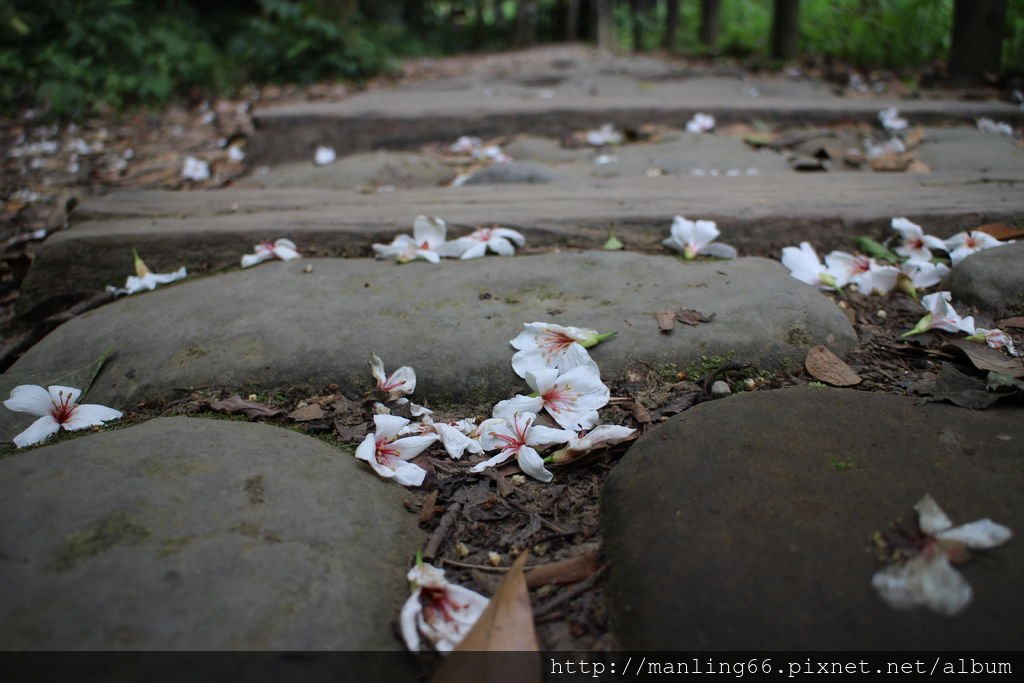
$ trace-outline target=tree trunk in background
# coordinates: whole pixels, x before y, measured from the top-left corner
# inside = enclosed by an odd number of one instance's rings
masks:
[[[643,0],[631,0],[630,5],[630,14],[632,34],[632,48],[634,52],[638,52],[643,51],[643,22],[644,4]]]
[[[578,31],[578,38],[582,41],[596,41],[596,21],[594,17],[594,0],[579,0]]]
[[[576,41],[582,39],[580,28],[580,0],[567,0],[564,4],[564,39],[567,41]]]
[[[799,52],[799,0],[775,0],[772,31],[771,56],[776,59],[791,60],[797,57]]]
[[[614,17],[614,4],[613,0],[594,0],[596,15],[596,27],[598,48],[609,50],[614,50],[616,46],[615,26]]]
[[[956,0],[954,8],[951,46],[949,68],[951,76],[961,79],[974,80],[983,78],[985,74],[997,75],[1000,70],[1002,46],[1007,9],[1007,0]]]
[[[663,37],[662,45],[665,50],[672,51],[676,49],[678,29],[679,25],[679,0],[666,0],[666,22]]]
[[[486,33],[485,8],[485,0],[474,0],[474,11],[475,15],[474,22],[474,45],[479,48],[484,44]]]
[[[717,42],[719,30],[719,26],[720,4],[719,0],[702,0],[702,5],[701,20],[699,34],[700,43],[709,48],[714,48]]]
[[[506,18],[504,12],[504,5],[503,0],[492,0],[492,10],[494,14],[494,27],[500,31],[506,26]]]
[[[537,0],[519,0],[517,7],[515,38],[516,45],[523,46],[534,45],[537,41]]]

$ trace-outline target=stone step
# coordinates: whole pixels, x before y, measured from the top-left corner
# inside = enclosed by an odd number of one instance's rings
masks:
[[[617,378],[634,362],[674,371],[709,356],[729,357],[765,368],[798,367],[810,345],[824,343],[842,355],[857,341],[845,315],[814,288],[794,280],[779,263],[759,258],[686,263],[675,257],[605,252],[582,252],[401,265],[362,259],[318,259],[264,264],[252,269],[214,276],[125,298],[71,320],[30,349],[0,380],[0,396],[15,383],[39,383],[96,359],[108,348],[116,349],[89,393],[89,401],[122,408],[144,399],[175,396],[192,387],[265,390],[307,385],[314,391],[334,381],[353,394],[371,386],[367,359],[376,352],[390,368],[411,364],[418,377],[417,400],[489,406],[525,387],[510,367],[514,350],[509,343],[528,322],[541,321],[617,332],[618,336],[591,350],[606,379]],[[689,307],[716,317],[709,323],[659,334],[655,313]]]
[[[774,79],[736,79],[707,77],[650,79],[628,75],[595,73],[582,76],[561,72],[539,85],[525,84],[518,78],[453,78],[363,93],[340,101],[304,103],[260,109],[253,115],[256,132],[250,144],[249,160],[261,164],[311,159],[317,145],[330,145],[340,154],[388,148],[413,148],[429,141],[451,142],[461,135],[496,136],[525,132],[556,137],[610,123],[622,127],[653,123],[681,128],[696,112],[711,113],[722,124],[755,120],[792,124],[828,124],[860,121],[876,123],[879,110],[894,106],[914,124],[972,122],[981,116],[1018,123],[1024,120],[1024,113],[1009,103],[994,101],[961,101],[945,99],[852,98],[837,96],[825,84]]]
[[[124,429],[75,438],[0,460],[0,485],[6,493],[0,503],[0,579],[5,587],[0,603],[0,642],[8,649],[92,650],[399,650],[392,624],[409,592],[404,569],[422,542],[414,517],[403,510],[403,490],[379,479],[353,457],[312,438],[276,427],[223,420],[165,418]]]
[[[651,431],[633,446],[607,480],[602,499],[604,551],[612,566],[607,594],[613,629],[622,648],[642,650],[923,650],[1022,649],[1024,636],[1019,626],[1024,597],[1019,587],[1024,565],[1021,450],[1024,443],[1024,422],[1019,408],[1000,408],[979,412],[938,404],[919,406],[913,399],[851,390],[803,387],[742,395],[699,405]],[[898,611],[886,605],[872,587],[872,575],[883,566],[872,554],[872,536],[900,517],[911,530],[917,528],[912,506],[929,493],[958,525],[987,517],[1010,528],[1017,537],[997,549],[980,553],[958,569],[974,588],[974,602],[953,618],[922,610]]]
[[[325,255],[369,255],[371,245],[408,231],[417,214],[438,215],[459,228],[499,223],[525,232],[531,246],[601,247],[612,225],[629,249],[658,250],[675,214],[718,220],[724,240],[742,250],[777,253],[782,247],[808,239],[820,248],[849,245],[856,235],[889,236],[889,218],[901,214],[926,226],[931,233],[942,236],[987,222],[1019,220],[1024,214],[1024,195],[1018,189],[1024,178],[980,182],[975,176],[958,174],[794,174],[745,177],[711,177],[620,179],[585,185],[516,185],[409,190],[376,196],[340,191],[289,189],[246,190],[236,189],[202,192],[131,191],[88,200],[76,212],[72,229],[54,234],[44,243],[21,290],[18,309],[21,314],[43,311],[52,304],[89,297],[108,284],[120,285],[132,269],[131,248],[135,246],[159,273],[184,265],[196,273],[235,265],[256,241],[288,235],[309,253]]]

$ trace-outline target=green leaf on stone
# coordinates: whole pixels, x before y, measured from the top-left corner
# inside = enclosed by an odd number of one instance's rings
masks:
[[[856,239],[857,246],[863,252],[869,256],[880,259],[883,259],[897,264],[901,262],[900,257],[883,245],[869,237],[861,236]]]
[[[624,248],[624,244],[617,238],[613,229],[609,231],[609,236],[606,242],[603,246],[603,249],[610,251],[621,250]]]
[[[67,372],[57,377],[53,377],[44,382],[43,386],[59,385],[72,387],[81,389],[83,397],[87,394],[91,386],[106,363],[115,353],[115,347],[111,347],[106,350],[95,360],[79,368]]]

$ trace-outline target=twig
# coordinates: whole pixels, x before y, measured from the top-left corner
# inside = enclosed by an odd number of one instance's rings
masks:
[[[593,588],[602,575],[606,572],[608,566],[606,563],[592,575],[559,595],[546,603],[534,609],[534,618],[541,617],[551,612],[560,605]]]
[[[440,546],[454,522],[457,516],[461,511],[462,507],[461,503],[455,502],[450,505],[441,519],[437,528],[428,541],[423,553],[424,559],[430,560],[434,559]]]
[[[540,521],[543,526],[556,533],[562,534],[566,534],[570,533],[570,528],[546,519],[542,516],[538,515]],[[505,499],[507,503],[517,510],[525,514],[531,515],[536,514],[535,512],[530,510],[524,506],[514,501]]]

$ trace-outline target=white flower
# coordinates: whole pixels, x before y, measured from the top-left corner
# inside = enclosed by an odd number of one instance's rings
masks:
[[[598,423],[598,410],[608,404],[611,391],[601,380],[596,366],[585,365],[570,369],[560,374],[558,369],[539,369],[525,373],[525,379],[537,396],[518,395],[495,405],[492,413],[494,417],[509,420],[517,413],[538,413],[543,409],[563,428],[576,431],[589,429]]]
[[[12,390],[9,398],[3,403],[10,411],[27,413],[39,417],[26,430],[14,437],[13,442],[19,448],[43,442],[62,428],[69,431],[74,431],[83,429],[122,417],[122,412],[97,404],[77,404],[81,393],[80,389],[56,385],[45,388],[35,385],[19,385]]]
[[[970,603],[973,593],[971,586],[950,564],[951,556],[960,556],[964,547],[974,549],[989,549],[1003,544],[1012,538],[1012,530],[987,518],[956,527],[930,495],[926,495],[914,506],[919,516],[919,526],[926,536],[921,552],[903,564],[890,566],[876,573],[872,579],[872,585],[889,605],[897,609],[910,609],[921,606],[950,617],[960,612]]]
[[[244,150],[240,147],[236,145],[228,146],[228,157],[230,161],[235,162],[240,162],[244,160],[246,155]]]
[[[977,120],[977,127],[979,131],[987,133],[1013,136],[1014,132],[1012,127],[1008,123],[998,122],[988,118],[981,118]]]
[[[377,257],[386,258],[393,257],[400,263],[404,263],[420,258],[432,263],[438,263],[444,250],[448,256],[445,239],[447,230],[445,222],[439,218],[429,217],[421,215],[415,219],[413,227],[413,236],[399,235],[390,245],[376,244],[371,245]]]
[[[857,285],[859,290],[866,295],[875,292],[885,296],[896,287],[900,271],[896,267],[880,264],[875,259],[860,255],[854,255],[840,251],[833,251],[825,257],[829,272],[840,282],[846,283],[851,282]]]
[[[878,118],[882,125],[887,131],[894,132],[901,131],[907,128],[908,124],[907,120],[899,116],[899,112],[897,108],[893,107],[878,112]]]
[[[187,278],[187,269],[183,266],[176,271],[169,273],[152,273],[133,248],[133,254],[136,276],[128,276],[124,288],[117,288],[107,285],[106,291],[115,295],[127,295],[155,289],[159,284],[165,284]]]
[[[426,476],[426,470],[408,461],[420,454],[439,438],[434,434],[397,438],[400,430],[408,424],[409,420],[398,416],[377,414],[373,416],[376,432],[367,436],[354,453],[357,458],[368,462],[374,471],[383,478],[394,478],[396,482],[405,486],[420,486]]]
[[[438,652],[444,653],[451,652],[472,628],[490,602],[487,598],[475,592],[447,581],[444,577],[444,571],[429,564],[419,563],[408,572],[407,577],[413,587],[413,592],[401,609],[400,622],[402,635],[408,649],[413,652],[421,651],[421,637],[429,641]]]
[[[280,238],[273,242],[265,241],[255,245],[253,254],[245,254],[241,259],[241,267],[246,268],[276,257],[284,261],[292,260],[300,257],[295,244],[291,240],[284,238]]]
[[[602,154],[595,158],[593,163],[596,165],[606,165],[618,162],[618,157],[614,155]]]
[[[913,329],[900,335],[906,337],[922,333],[931,329],[937,329],[949,332],[964,332],[970,335],[976,334],[973,316],[961,317],[951,306],[951,293],[947,291],[940,291],[922,297],[921,304],[929,312],[920,319]]]
[[[929,262],[911,259],[901,264],[900,269],[901,273],[908,278],[914,287],[924,289],[937,285],[948,275],[950,271],[949,267],[944,264],[936,264]]]
[[[460,136],[449,148],[450,151],[456,153],[471,153],[482,147],[483,142],[479,137],[471,136]]]
[[[208,180],[211,176],[209,166],[207,162],[188,155],[184,162],[182,173],[182,178],[198,182]]]
[[[531,413],[516,414],[509,420],[494,418],[485,421],[480,426],[481,444],[486,451],[500,449],[498,454],[472,467],[471,472],[478,473],[489,467],[497,466],[514,456],[523,472],[543,482],[549,482],[553,477],[552,473],[545,469],[543,460],[535,448],[542,448],[567,442],[576,436],[574,432],[533,425],[537,415]]]
[[[781,262],[790,272],[793,277],[805,283],[821,287],[838,289],[842,286],[821,261],[812,246],[807,242],[802,242],[798,247],[785,247],[782,251]]]
[[[473,151],[473,158],[480,160],[490,160],[499,163],[507,163],[513,159],[507,154],[497,145],[490,145],[485,147],[480,148]]]
[[[394,401],[403,396],[411,395],[415,390],[417,380],[414,370],[408,366],[401,366],[389,376],[386,374],[382,360],[375,354],[371,353],[370,366],[371,374],[376,381],[377,389],[387,395],[388,401]]]
[[[547,368],[554,368],[564,371],[580,366],[597,366],[585,350],[611,337],[614,333],[601,334],[594,330],[585,328],[569,327],[548,323],[535,322],[524,324],[524,330],[509,343],[518,350],[512,359],[513,369],[519,377],[525,378],[527,372]]]
[[[662,241],[662,244],[681,252],[686,260],[692,259],[701,254],[722,258],[731,259],[737,256],[736,249],[726,244],[713,242],[720,234],[715,222],[704,220],[691,221],[681,216],[675,216],[670,231],[670,237]]]
[[[901,139],[893,137],[881,145],[876,145],[870,140],[865,140],[865,148],[869,159],[875,159],[892,154],[901,154],[907,151],[905,145]]]
[[[445,255],[458,255],[463,260],[473,259],[483,257],[488,249],[493,252],[503,256],[512,256],[515,252],[515,245],[521,247],[525,245],[525,237],[519,232],[511,229],[500,227],[481,228],[468,235],[447,243],[442,250]]]
[[[925,235],[921,227],[905,218],[899,217],[891,219],[891,228],[899,233],[902,239],[902,244],[894,249],[895,253],[913,260],[928,262],[932,260],[932,254],[929,248],[945,251],[946,247],[945,242],[938,238],[930,235]]]
[[[990,348],[997,349],[1005,348],[1010,355],[1015,357],[1019,355],[1012,340],[1009,335],[998,329],[985,329],[980,327],[975,329],[974,334],[966,338],[969,340],[987,344]]]
[[[409,424],[401,430],[401,434],[415,433],[420,434],[436,434],[449,456],[454,459],[458,460],[467,452],[475,454],[482,453],[483,449],[479,442],[462,431],[456,423],[435,422],[429,415],[424,415],[419,423]]]
[[[558,463],[568,462],[594,450],[618,444],[631,439],[636,432],[633,428],[616,425],[598,425],[586,434],[570,440],[566,447],[555,452],[549,458],[551,462]]]
[[[314,163],[321,166],[333,163],[337,157],[335,150],[331,147],[327,146],[318,146],[315,151],[314,158]]]
[[[593,146],[599,147],[609,145],[620,144],[623,140],[622,134],[615,130],[613,124],[607,123],[596,130],[588,131],[585,137],[587,143]]]
[[[974,231],[964,231],[954,235],[945,241],[946,248],[949,253],[952,264],[955,266],[972,253],[1013,243],[1013,241],[1002,242],[985,232],[976,230]]]
[[[689,133],[702,133],[710,131],[715,127],[716,123],[714,116],[702,113],[696,113],[691,120],[686,123],[686,131]]]

